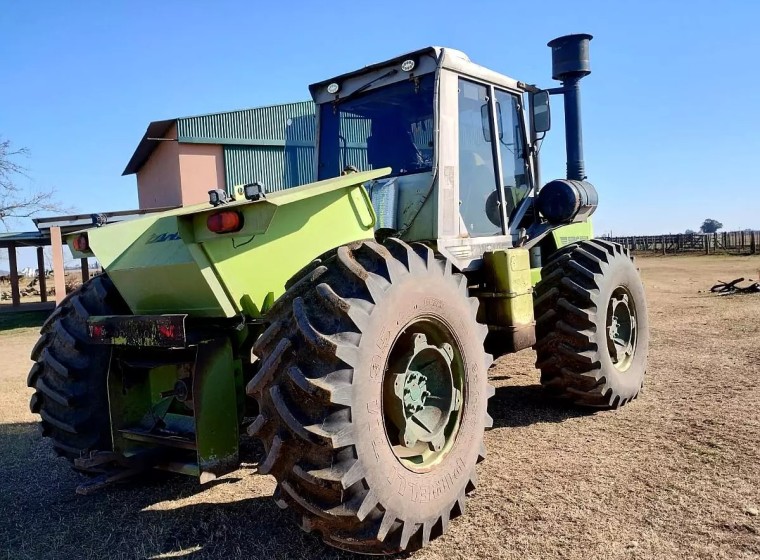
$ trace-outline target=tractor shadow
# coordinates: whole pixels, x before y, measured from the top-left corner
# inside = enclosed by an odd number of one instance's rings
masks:
[[[56,457],[48,440],[42,439],[35,423],[0,424],[0,508],[0,556],[22,559],[95,558],[125,559],[140,558],[201,558],[250,559],[321,558],[331,560],[353,559],[359,556],[326,547],[317,536],[300,531],[288,512],[278,509],[271,495],[275,485],[272,477],[256,475],[256,466],[263,454],[258,443],[244,440],[241,449],[242,468],[202,487],[195,478],[152,471],[133,481],[111,487],[90,496],[77,496],[74,490],[85,478],[71,469],[64,459]],[[576,408],[554,404],[545,400],[538,385],[499,387],[488,404],[497,428],[523,426],[543,422],[559,422],[589,413]]]
[[[256,465],[262,454],[259,445],[249,442],[242,449],[243,468],[202,487],[195,478],[154,471],[147,472],[138,479],[110,487],[90,496],[75,495],[75,488],[86,478],[72,470],[64,459],[55,456],[49,441],[42,439],[35,423],[0,424],[0,508],[0,558],[34,559],[85,558],[131,559],[136,558],[200,558],[251,559],[309,558],[346,559],[356,556],[327,547],[316,536],[303,533],[288,513],[279,509],[271,496],[274,485],[272,477],[255,475]]]
[[[497,387],[494,395],[489,401],[488,410],[494,421],[493,428],[524,427],[539,423],[555,423],[562,422],[571,418],[590,416],[596,411],[587,409],[547,398],[539,384],[533,385],[510,385]]]

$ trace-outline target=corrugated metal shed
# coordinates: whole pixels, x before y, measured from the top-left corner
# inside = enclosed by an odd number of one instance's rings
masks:
[[[185,142],[224,144],[261,144],[284,145],[287,126],[300,117],[313,117],[315,111],[314,104],[310,101],[307,101],[221,113],[217,113],[177,119],[178,141]]]
[[[225,174],[228,190],[238,184],[255,181],[261,182],[269,190],[278,190],[311,181],[313,177],[315,134],[315,109],[312,101],[305,101],[286,104],[151,122],[122,175],[137,173],[160,143],[160,139],[176,122],[178,142],[187,143],[218,144],[224,146]]]
[[[257,123],[261,128],[250,130],[253,134],[265,131],[272,136],[266,139],[266,143],[224,145],[225,175],[228,190],[237,185],[257,181],[264,185],[267,191],[275,191],[311,182],[314,175],[314,152],[316,128],[312,104],[312,114],[303,112],[303,107],[289,107],[287,112],[273,111],[265,113],[266,122]],[[275,122],[280,123],[278,127],[272,127]],[[278,134],[280,138],[272,138]]]

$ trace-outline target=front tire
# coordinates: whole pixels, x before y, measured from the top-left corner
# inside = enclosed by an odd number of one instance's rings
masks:
[[[609,407],[622,406],[637,396],[643,384],[647,363],[649,332],[645,295],[642,282],[629,251],[618,244],[597,238],[563,247],[553,255],[542,271],[542,279],[537,286],[535,304],[537,341],[535,347],[537,355],[536,367],[541,370],[541,382],[548,395],[581,405],[595,407]]]
[[[293,511],[305,530],[319,533],[327,544],[360,553],[392,553],[419,548],[446,530],[449,520],[463,513],[465,494],[476,487],[475,465],[484,457],[483,430],[492,423],[487,413],[487,399],[493,392],[486,380],[490,357],[482,350],[487,327],[476,323],[477,299],[468,297],[466,277],[452,272],[450,264],[436,258],[429,247],[390,240],[384,245],[369,241],[344,246],[294,283],[270,311],[271,324],[253,347],[262,364],[246,389],[258,402],[261,412],[248,431],[262,440],[267,454],[258,471],[274,475],[278,483],[275,495],[278,504]]]

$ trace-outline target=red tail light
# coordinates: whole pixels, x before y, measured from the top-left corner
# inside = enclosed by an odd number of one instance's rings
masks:
[[[83,233],[74,238],[73,245],[74,249],[80,252],[85,252],[89,250],[89,241],[87,233]]]
[[[207,226],[210,231],[219,234],[239,231],[243,226],[243,218],[241,214],[235,211],[229,210],[216,213],[209,216],[207,220]]]

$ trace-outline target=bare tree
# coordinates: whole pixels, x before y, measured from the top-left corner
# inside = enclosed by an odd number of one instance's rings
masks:
[[[54,198],[55,190],[51,188],[40,190],[25,190],[17,185],[16,180],[20,177],[28,177],[25,167],[18,162],[19,158],[28,157],[28,148],[14,148],[10,140],[0,138],[0,223],[7,228],[9,219],[28,218],[42,211],[61,211],[61,206]]]

